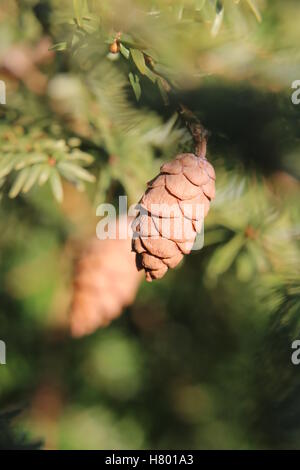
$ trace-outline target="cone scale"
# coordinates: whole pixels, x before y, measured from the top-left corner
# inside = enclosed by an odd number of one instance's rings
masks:
[[[136,263],[139,270],[144,270],[147,282],[162,278],[170,268],[176,267],[185,254],[189,254],[194,244],[197,233],[202,230],[204,219],[209,210],[210,202],[215,198],[215,172],[213,166],[205,159],[205,150],[198,156],[192,153],[185,153],[177,155],[175,159],[162,165],[159,174],[147,184],[147,189],[139,203],[139,212],[133,223],[133,235],[132,248],[136,255]]]

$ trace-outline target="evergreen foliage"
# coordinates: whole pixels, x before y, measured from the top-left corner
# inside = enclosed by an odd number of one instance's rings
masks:
[[[297,0],[257,0],[102,0],[13,0],[0,3],[0,79],[6,83],[6,105],[0,105],[0,247],[0,337],[7,345],[7,365],[0,365],[0,409],[28,401],[25,416],[19,419],[31,435],[45,440],[45,448],[179,448],[299,448],[299,371],[291,362],[291,342],[300,337],[299,254],[300,217],[299,206],[299,179],[300,107],[291,103],[292,82],[298,79],[300,13]],[[186,105],[209,131],[208,158],[216,169],[216,197],[205,223],[205,247],[186,258],[183,265],[149,287],[143,282],[135,303],[111,326],[79,341],[70,337],[67,318],[72,281],[72,268],[78,245],[96,231],[96,205],[106,202],[117,204],[117,196],[127,194],[130,204],[138,202],[148,180],[158,173],[160,165],[182,151],[193,151],[193,141],[177,109]],[[36,447],[11,431],[10,415],[0,415],[0,448]],[[50,38],[50,51],[42,49],[45,37]]]

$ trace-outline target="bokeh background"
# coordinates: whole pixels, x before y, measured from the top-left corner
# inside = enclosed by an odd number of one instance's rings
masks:
[[[292,341],[300,337],[299,241],[300,107],[291,102],[293,80],[300,80],[299,28],[300,10],[297,0],[230,1],[133,1],[2,0],[0,4],[0,79],[6,83],[6,105],[0,105],[0,178],[1,182],[0,227],[0,337],[7,345],[7,365],[0,365],[0,411],[20,410],[18,416],[0,415],[0,448],[39,445],[47,449],[271,449],[300,448],[300,368],[291,363]],[[196,113],[210,132],[208,157],[217,170],[217,195],[205,224],[205,248],[186,257],[182,265],[153,284],[142,281],[135,301],[111,325],[81,338],[72,338],[69,327],[69,312],[72,295],[73,266],[80,249],[94,235],[97,223],[96,206],[104,201],[116,204],[118,195],[127,194],[130,203],[138,202],[147,181],[156,174],[162,162],[191,147],[191,140],[176,115],[173,104],[167,102],[159,80],[153,80],[150,67],[133,59],[132,48],[154,58],[156,70],[172,83],[179,99]],[[122,51],[111,50],[119,31]],[[69,157],[77,166],[70,168]]]

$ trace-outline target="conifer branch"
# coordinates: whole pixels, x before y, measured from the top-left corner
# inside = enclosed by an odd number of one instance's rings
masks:
[[[154,73],[159,77],[161,86],[167,94],[170,99],[170,101],[174,103],[179,116],[190,133],[193,139],[195,146],[195,153],[197,156],[205,158],[206,154],[207,138],[208,140],[209,132],[205,128],[197,117],[187,106],[182,103],[177,99],[176,94],[169,81],[163,76],[155,70],[155,63],[152,57],[144,53],[145,61]]]

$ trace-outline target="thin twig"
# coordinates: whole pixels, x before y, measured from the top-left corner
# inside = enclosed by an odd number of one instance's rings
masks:
[[[195,145],[195,153],[197,156],[205,158],[206,154],[206,149],[208,136],[208,132],[203,126],[199,120],[193,112],[180,102],[178,105],[178,112],[181,118],[190,132],[194,141]]]
[[[193,139],[195,146],[195,154],[200,157],[205,158],[206,156],[206,149],[209,132],[206,130],[197,117],[187,106],[178,101],[176,94],[169,81],[163,76],[155,70],[155,63],[152,57],[144,53],[145,60],[147,64],[152,70],[160,79],[161,85],[169,97],[170,101],[174,103],[178,114],[189,131]]]

